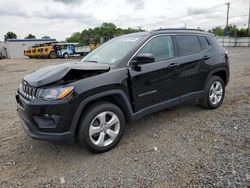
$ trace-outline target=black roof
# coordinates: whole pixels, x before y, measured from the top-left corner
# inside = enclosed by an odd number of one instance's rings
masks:
[[[150,31],[150,33],[174,33],[178,34],[182,33],[197,34],[201,34],[212,35],[214,34],[209,33],[204,30],[198,29],[180,28],[165,28],[163,29],[159,29]]]
[[[154,31],[170,31],[168,30],[172,31],[174,30],[183,31],[203,31],[204,33],[205,30],[198,29],[186,28],[159,28],[161,29],[153,30]]]
[[[148,37],[153,36],[159,34],[191,34],[202,35],[206,35],[215,36],[211,33],[209,33],[203,30],[197,29],[193,29],[177,28],[168,28],[164,29],[160,29],[148,31],[138,32],[122,35],[119,37],[137,37],[139,36],[144,37]]]

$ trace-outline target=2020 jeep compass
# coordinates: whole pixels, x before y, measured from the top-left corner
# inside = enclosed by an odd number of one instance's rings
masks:
[[[72,142],[77,140],[93,152],[102,152],[110,150],[119,142],[124,132],[126,123],[140,118],[148,114],[168,108],[190,100],[198,100],[203,107],[214,109],[220,106],[223,100],[226,86],[229,80],[229,67],[228,56],[224,49],[219,45],[212,34],[197,30],[181,29],[164,29],[148,32],[135,33],[117,37],[104,44],[88,55],[79,62],[54,65],[41,69],[24,77],[16,95],[17,106],[22,126],[31,137],[36,139],[60,142]]]

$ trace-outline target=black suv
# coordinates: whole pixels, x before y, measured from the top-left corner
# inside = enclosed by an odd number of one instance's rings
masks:
[[[220,46],[213,35],[200,30],[182,29],[162,29],[149,32],[141,32],[117,37],[104,44],[89,54],[79,62],[54,65],[41,69],[24,77],[16,95],[17,106],[23,129],[33,138],[57,142],[72,142],[77,140],[93,152],[105,152],[114,147],[120,140],[125,130],[126,122],[130,122],[151,113],[175,106],[186,101],[195,100],[199,101],[202,106],[209,109],[214,109],[220,106],[223,100],[226,86],[229,80],[229,64],[227,52]]]

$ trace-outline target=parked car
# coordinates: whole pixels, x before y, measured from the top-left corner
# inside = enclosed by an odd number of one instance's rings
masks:
[[[229,61],[227,52],[220,46],[213,35],[204,31],[187,29],[163,29],[154,31],[130,34],[114,38],[101,46],[89,54],[78,63],[66,63],[47,67],[25,76],[16,94],[17,107],[23,129],[33,138],[56,142],[70,142],[77,141],[93,152],[104,152],[114,148],[123,135],[127,122],[135,121],[151,113],[175,106],[186,101],[195,100],[199,101],[202,106],[208,109],[216,109],[221,105],[225,94],[225,87],[229,81]]]

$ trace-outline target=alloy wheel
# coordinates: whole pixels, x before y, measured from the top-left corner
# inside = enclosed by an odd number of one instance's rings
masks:
[[[93,120],[89,128],[89,135],[90,139],[94,145],[101,147],[104,147],[109,145],[114,142],[118,135],[120,130],[120,121],[117,115],[114,113],[110,111],[104,111],[106,112],[99,113]]]
[[[210,88],[209,93],[209,98],[210,102],[214,105],[216,105],[221,102],[223,95],[223,91],[224,93],[223,88],[221,82],[217,81],[216,81],[214,82],[213,82]]]

